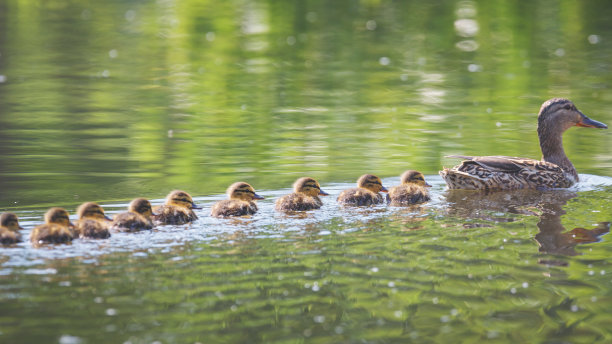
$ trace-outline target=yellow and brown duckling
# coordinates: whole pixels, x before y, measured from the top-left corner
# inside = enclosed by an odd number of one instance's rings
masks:
[[[30,238],[31,242],[35,245],[49,243],[66,243],[72,241],[75,235],[74,230],[74,226],[70,221],[68,212],[64,208],[52,207],[44,215],[45,223],[34,228],[31,233]]]
[[[315,179],[307,177],[301,177],[293,185],[294,192],[278,199],[275,206],[277,211],[304,211],[318,209],[323,205],[321,199],[317,196],[322,195],[328,195],[328,193],[322,191],[319,184]]]
[[[78,207],[77,212],[79,219],[76,225],[76,236],[83,238],[105,239],[110,237],[109,226],[112,220],[106,216],[101,206],[94,202],[87,202],[82,204]]]
[[[606,124],[590,119],[577,109],[575,105],[568,99],[554,98],[543,103],[538,114],[538,125],[537,129],[542,155],[542,160],[501,156],[449,156],[465,159],[462,163],[450,169],[446,168],[439,172],[440,176],[444,179],[450,189],[504,190],[528,188],[532,189],[551,188],[567,188],[580,180],[576,170],[564,152],[562,141],[562,136],[565,131],[573,126],[606,129]]]
[[[353,188],[343,191],[339,196],[337,200],[341,205],[364,206],[369,206],[375,204],[383,203],[384,201],[383,196],[378,192],[388,192],[388,190],[383,186],[380,178],[371,174],[364,174],[357,181],[357,188]]]
[[[153,214],[150,202],[144,198],[136,198],[129,203],[128,212],[122,213],[115,215],[111,228],[113,230],[123,232],[134,232],[144,230],[149,230],[153,228],[153,223],[152,218]]]
[[[255,214],[258,209],[255,199],[256,200],[265,198],[257,194],[252,186],[244,182],[236,182],[227,189],[227,194],[229,199],[220,201],[214,204],[211,210],[211,216],[218,217],[227,217],[249,215]]]
[[[198,218],[193,209],[202,209],[194,203],[190,194],[184,191],[178,190],[173,191],[166,197],[165,204],[159,206],[154,209],[155,215],[153,217],[156,223],[162,225],[180,225],[192,222],[198,219]]]
[[[18,231],[23,229],[19,224],[17,215],[13,213],[3,213],[0,217],[0,244],[8,245],[23,241],[21,240],[21,235]]]
[[[429,194],[427,188],[432,186],[426,182],[422,173],[414,170],[407,170],[400,176],[401,185],[391,188],[387,196],[387,200],[391,205],[398,206],[404,206],[426,202],[430,200]]]

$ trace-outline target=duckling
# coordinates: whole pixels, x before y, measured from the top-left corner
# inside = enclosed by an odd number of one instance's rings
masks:
[[[84,238],[105,239],[110,237],[109,226],[111,219],[105,215],[104,211],[101,206],[94,202],[87,202],[82,204],[78,207],[77,212],[79,219],[76,225],[76,232],[77,236]]]
[[[265,198],[257,194],[252,186],[244,182],[236,182],[227,189],[228,200],[223,200],[214,204],[211,210],[211,216],[218,217],[225,217],[249,215],[255,214],[258,209],[255,200],[262,199]]]
[[[47,243],[66,243],[72,241],[75,236],[74,230],[74,226],[70,221],[68,212],[62,208],[52,207],[44,215],[45,223],[34,228],[31,233],[30,238],[31,242],[36,245]]]
[[[403,173],[400,178],[401,182],[401,185],[391,188],[387,196],[387,202],[395,206],[403,206],[425,202],[430,200],[430,198],[426,187],[430,187],[432,186],[425,182],[424,177],[422,173],[414,170],[408,170]]]
[[[575,168],[564,152],[562,141],[562,135],[568,129],[574,126],[607,129],[607,125],[591,119],[578,110],[570,100],[561,98],[553,98],[543,103],[538,114],[538,125],[537,130],[542,156],[542,160],[501,156],[468,156],[454,155],[449,157],[465,159],[462,163],[450,169],[446,168],[439,172],[440,176],[444,179],[450,189],[503,190],[528,188],[532,189],[561,188],[568,188],[580,180]]]
[[[152,216],[154,216],[150,202],[144,198],[138,198],[131,201],[128,208],[128,212],[115,215],[111,228],[112,230],[124,232],[134,232],[142,230],[149,230],[153,228]]]
[[[154,219],[157,224],[164,225],[179,225],[195,221],[195,220],[199,219],[192,209],[202,209],[195,204],[191,196],[187,192],[176,190],[170,193],[166,198],[165,204],[155,208],[155,214]]]
[[[337,199],[338,202],[344,205],[361,206],[369,206],[375,204],[383,203],[384,201],[383,197],[378,192],[388,192],[388,190],[383,186],[380,178],[371,174],[364,174],[357,181],[357,188],[351,188],[342,192]]]
[[[19,224],[17,215],[13,213],[3,213],[0,217],[0,243],[6,245],[17,243],[22,241],[21,234],[17,232],[23,229]]]
[[[321,189],[319,184],[314,178],[304,177],[299,179],[293,184],[294,192],[280,198],[276,202],[276,211],[304,211],[318,209],[322,206],[322,202],[318,196],[321,195],[329,195]]]

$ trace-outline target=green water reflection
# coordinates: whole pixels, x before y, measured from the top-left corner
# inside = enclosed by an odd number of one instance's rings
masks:
[[[367,171],[389,179],[412,167],[432,178],[441,167],[457,163],[448,154],[498,154],[539,158],[535,116],[544,99],[566,96],[593,119],[612,124],[612,59],[612,6],[606,1],[388,1],[382,0],[286,1],[158,1],[4,0],[0,2],[0,210],[16,210],[30,231],[49,205],[74,209],[79,202],[96,200],[119,212],[118,204],[138,196],[160,199],[171,189],[183,188],[199,198],[206,207],[196,228],[168,228],[135,236],[117,235],[105,243],[78,242],[70,246],[34,251],[28,244],[0,250],[0,342],[85,342],[178,343],[276,342],[280,343],[381,342],[612,342],[610,270],[612,247],[604,235],[601,242],[579,241],[588,233],[606,234],[612,215],[610,184],[560,193],[469,196],[447,193],[434,177],[434,202],[419,209],[378,209],[372,212],[340,210],[329,197],[322,213],[301,219],[281,217],[272,210],[273,200],[298,177],[310,174],[335,193]],[[565,150],[580,173],[612,177],[611,132],[573,128],[564,135]],[[205,216],[213,198],[236,180],[246,180],[267,196],[253,222],[224,223]]]

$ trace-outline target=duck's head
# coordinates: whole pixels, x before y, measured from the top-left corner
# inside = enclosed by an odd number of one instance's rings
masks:
[[[543,103],[538,114],[538,132],[540,136],[545,135],[547,131],[558,132],[563,132],[573,126],[608,129],[606,124],[591,119],[578,110],[571,100],[560,98],[553,98]]]
[[[142,215],[148,218],[154,215],[152,211],[152,207],[150,203],[147,199],[143,198],[136,198],[130,202],[128,209],[129,212],[137,213]]]
[[[294,193],[300,193],[305,194],[309,196],[328,195],[328,193],[324,192],[320,187],[319,183],[315,179],[307,177],[303,177],[298,179],[293,185]]]
[[[424,175],[420,172],[415,170],[407,170],[400,176],[401,184],[415,184],[421,186],[430,187],[432,186],[427,183],[426,183],[424,179]]]
[[[357,186],[360,188],[364,188],[369,190],[375,193],[384,192],[388,192],[388,190],[383,186],[380,178],[374,175],[370,174],[365,174],[360,177],[357,181]]]
[[[166,198],[165,204],[169,205],[173,205],[182,207],[190,209],[203,209],[196,205],[193,201],[192,197],[186,192],[179,190],[175,190],[170,193]]]
[[[3,213],[0,217],[0,226],[6,227],[7,228],[12,231],[17,231],[21,229],[23,229],[19,224],[17,215],[13,213]]]
[[[265,199],[256,193],[253,187],[249,184],[245,182],[236,182],[230,186],[227,190],[227,194],[230,199],[240,200],[247,201],[251,201],[257,199]]]
[[[87,218],[92,219],[112,221],[109,217],[106,216],[102,207],[94,202],[87,202],[80,205],[77,210],[77,214],[79,219],[83,219]]]
[[[57,224],[69,227],[73,227],[74,225],[70,221],[68,212],[64,208],[53,207],[46,212],[44,217],[45,223],[50,224]]]

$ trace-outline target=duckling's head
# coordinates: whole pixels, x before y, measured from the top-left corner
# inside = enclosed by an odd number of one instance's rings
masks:
[[[309,196],[328,195],[328,193],[324,192],[320,187],[319,183],[315,179],[307,177],[303,177],[298,179],[293,185],[294,193],[300,193],[305,194]]]
[[[549,132],[552,132],[556,134],[561,133],[573,126],[597,128],[607,129],[607,125],[591,119],[578,110],[572,101],[562,98],[553,98],[543,103],[538,114],[538,133],[541,138]]]
[[[357,182],[358,187],[367,189],[375,193],[382,192],[388,192],[388,190],[383,186],[380,178],[374,175],[370,174],[365,174],[360,177]]]
[[[430,187],[432,186],[427,183],[426,183],[424,179],[424,175],[421,172],[413,170],[406,170],[401,176],[401,184],[415,184],[421,186]]]
[[[23,229],[19,224],[17,215],[13,213],[3,213],[0,217],[0,226],[6,227],[7,228],[12,231],[17,231],[21,229]]]
[[[190,209],[201,209],[201,207],[197,206],[193,201],[192,197],[186,192],[179,190],[175,190],[170,193],[166,198],[165,204],[169,205],[173,205],[182,207]]]
[[[148,218],[152,216],[153,215],[151,203],[146,199],[144,198],[136,198],[130,202],[128,209],[129,212],[137,213],[142,215]]]
[[[249,184],[245,182],[236,182],[230,186],[227,190],[227,194],[230,199],[240,200],[247,201],[251,201],[257,199],[265,199],[256,193],[253,187]]]
[[[48,210],[45,214],[44,219],[45,219],[45,223],[50,224],[59,224],[65,226],[70,226],[70,227],[74,226],[70,221],[68,212],[64,208],[53,207]]]
[[[80,205],[77,210],[77,214],[79,219],[83,219],[88,218],[92,219],[105,220],[111,221],[111,219],[105,215],[103,208],[95,202],[87,202]]]

